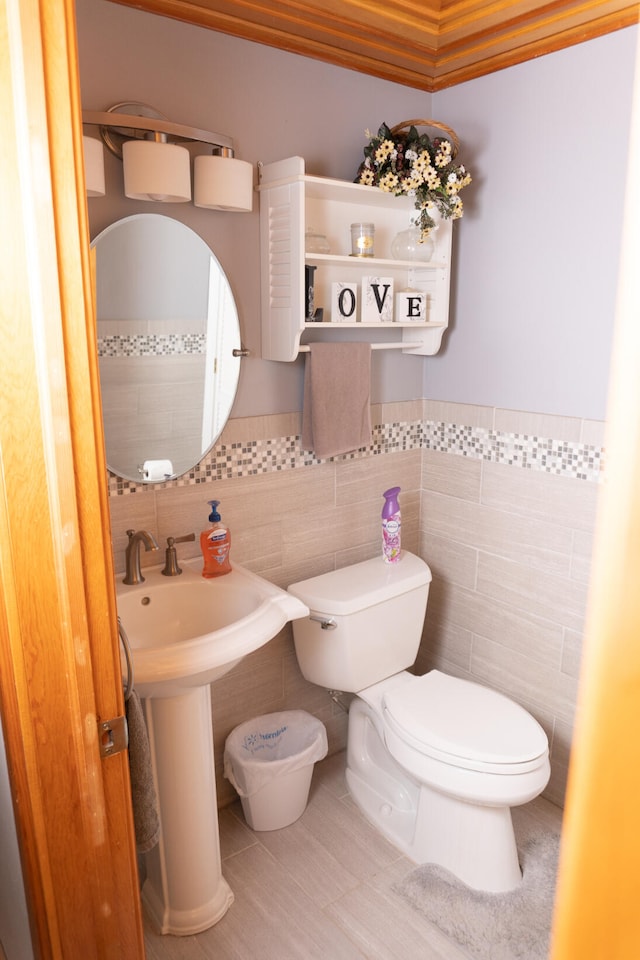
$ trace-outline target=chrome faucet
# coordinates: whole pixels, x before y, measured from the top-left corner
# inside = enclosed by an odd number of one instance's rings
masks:
[[[136,531],[132,530],[127,530],[128,542],[125,555],[125,576],[122,582],[128,585],[134,585],[144,582],[145,579],[141,572],[140,559],[140,546],[142,542],[145,547],[145,551],[154,550],[158,550],[158,545],[153,535],[144,530]]]

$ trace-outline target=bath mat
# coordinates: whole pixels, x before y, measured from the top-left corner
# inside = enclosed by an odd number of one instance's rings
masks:
[[[485,893],[471,889],[443,868],[433,865],[421,865],[395,886],[395,890],[426,918],[450,938],[466,949],[476,960],[547,960],[548,956],[560,837],[546,833],[541,835],[530,835],[518,845],[523,876],[522,884],[515,890],[504,893]]]

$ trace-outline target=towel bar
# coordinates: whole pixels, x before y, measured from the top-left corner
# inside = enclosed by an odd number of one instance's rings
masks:
[[[118,617],[118,627],[119,637],[124,649],[127,671],[126,683],[124,685],[124,698],[125,702],[129,700],[134,686],[134,672],[131,649],[126,632],[121,622],[120,617]]]
[[[399,349],[409,349],[413,346],[419,346],[419,344],[412,344],[411,342],[396,341],[390,342],[371,343],[371,350]],[[310,348],[308,344],[299,345],[299,352],[309,352]]]

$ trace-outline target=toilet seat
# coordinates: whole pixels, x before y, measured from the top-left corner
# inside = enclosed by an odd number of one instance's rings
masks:
[[[542,728],[526,710],[505,696],[478,684],[433,670],[423,676],[406,675],[406,682],[394,685],[382,694],[383,722],[409,746],[427,757],[467,769],[500,774],[521,774],[538,768],[548,755],[548,741]]]

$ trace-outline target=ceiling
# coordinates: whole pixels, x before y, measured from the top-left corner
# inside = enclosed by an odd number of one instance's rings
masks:
[[[510,66],[639,22],[640,3],[621,0],[432,0],[233,0],[113,0],[118,3],[204,27],[431,92]]]

